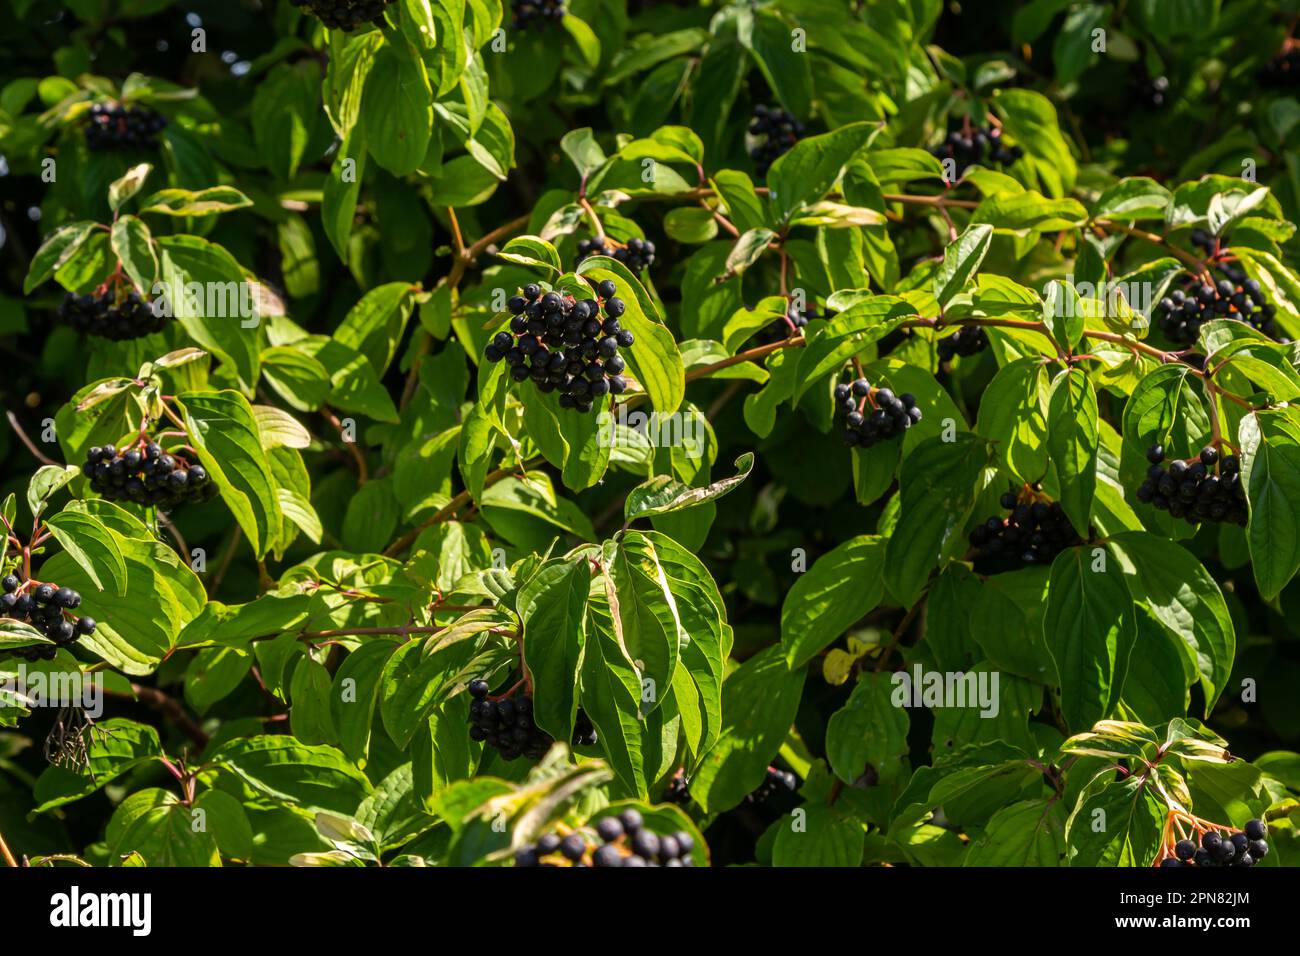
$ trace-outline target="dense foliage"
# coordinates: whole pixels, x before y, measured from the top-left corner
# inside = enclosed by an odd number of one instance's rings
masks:
[[[1293,4],[1239,0],[1028,1],[304,0],[5,0],[0,86],[0,349],[8,427],[0,436],[5,589],[0,604],[0,844],[12,862],[174,865],[1287,865],[1300,859],[1300,650],[1300,351],[1300,176]]]

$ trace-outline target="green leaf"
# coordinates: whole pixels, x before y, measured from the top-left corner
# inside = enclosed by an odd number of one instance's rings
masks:
[[[1158,536],[1142,532],[1126,532],[1114,536],[1110,541],[1126,561],[1125,572],[1136,582],[1129,590],[1172,635],[1180,640],[1200,676],[1206,702],[1207,716],[1226,687],[1232,671],[1236,646],[1234,627],[1224,598],[1216,581],[1193,555],[1175,543]]]
[[[726,260],[726,276],[730,278],[741,274],[756,262],[768,248],[769,245],[776,236],[775,232],[764,227],[757,227],[747,231],[738,238]]]
[[[545,562],[519,590],[515,603],[523,628],[522,646],[524,663],[533,676],[535,720],[538,726],[559,740],[571,739],[577,708],[577,677],[586,641],[587,600],[593,578],[586,556],[575,559],[556,559]]]
[[[127,582],[122,595],[109,590],[100,591],[89,575],[68,553],[55,554],[42,565],[41,576],[84,594],[85,608],[97,621],[96,633],[79,638],[78,645],[95,653],[112,666],[128,674],[149,674],[172,649],[181,630],[202,611],[207,596],[197,576],[169,544],[162,543],[144,523],[116,505],[98,500],[71,502],[62,512],[83,512],[99,520],[112,534],[126,564]],[[141,606],[153,609],[150,614],[140,614]]]
[[[1160,846],[1168,808],[1147,783],[1145,775],[1133,774],[1119,782],[1114,782],[1115,772],[1108,767],[1090,782],[1066,822],[1065,838],[1071,854],[1070,865],[1079,867],[1108,866],[1145,867],[1150,865]],[[1098,826],[1098,821],[1104,821],[1104,826]]]
[[[1080,536],[1089,537],[1090,517],[1096,484],[1097,454],[1099,440],[1097,399],[1090,380],[1082,370],[1075,368],[1059,374],[1052,387],[1047,417],[1047,444],[1061,487],[1059,501]]]
[[[860,122],[845,125],[828,133],[803,139],[774,162],[768,173],[769,199],[781,220],[788,220],[796,210],[824,198],[839,178],[845,166],[870,143],[881,128],[877,124]]]
[[[87,221],[72,223],[59,228],[45,239],[34,256],[23,284],[23,294],[28,294],[50,278],[79,252],[86,241],[99,227],[97,223]]]
[[[601,57],[601,46],[598,37],[587,23],[572,13],[568,13],[559,23],[574,41],[586,66],[593,69],[599,65]]]
[[[669,476],[660,475],[653,477],[635,488],[629,493],[624,506],[625,521],[629,523],[638,518],[675,512],[723,497],[734,489],[749,476],[754,464],[754,454],[746,452],[736,460],[737,474],[700,488],[693,488]]]
[[[1107,548],[1074,547],[1059,554],[1052,566],[1042,630],[1059,675],[1062,713],[1070,729],[1084,729],[1112,713],[1122,691],[1124,678],[1137,634],[1133,603],[1120,563]]]
[[[693,207],[678,207],[668,212],[664,219],[664,229],[669,237],[679,242],[690,244],[696,244],[708,242],[716,237],[719,229],[717,220],[710,210]]]
[[[250,207],[254,204],[242,191],[230,186],[216,186],[196,191],[174,188],[160,190],[140,201],[140,214],[151,213],[175,217],[203,217]]]
[[[619,261],[603,256],[596,256],[583,260],[576,272],[593,285],[608,278],[616,283],[618,297],[624,301],[626,310],[621,320],[623,327],[634,333],[635,341],[632,347],[623,350],[628,370],[646,391],[655,410],[662,416],[677,412],[684,397],[685,383],[682,361],[672,334],[664,324],[657,306],[638,280]]]
[[[522,236],[511,239],[496,255],[499,259],[521,265],[542,268],[558,274],[564,271],[558,252],[550,242],[535,236]]]
[[[150,231],[142,220],[130,215],[121,217],[113,224],[111,236],[112,248],[137,291],[147,296],[152,293],[158,274],[158,263]]]
[[[1260,411],[1244,416],[1240,422],[1238,441],[1241,449],[1243,465],[1242,480],[1250,509],[1247,533],[1254,575],[1262,597],[1272,601],[1300,569],[1300,519],[1294,505],[1300,492],[1300,426],[1289,411]]]
[[[877,536],[859,536],[850,539],[823,555],[798,577],[786,596],[781,609],[782,646],[788,666],[792,669],[800,668],[880,603],[883,596],[882,568],[885,554],[885,542]]]
[[[1126,177],[1106,189],[1098,198],[1095,205],[1094,216],[1114,221],[1135,221],[1151,219],[1163,220],[1172,194],[1156,181],[1146,177]]]
[[[584,180],[588,178],[607,161],[605,154],[597,142],[590,127],[570,131],[561,138],[560,145],[565,154],[571,159],[579,174]]]
[[[33,791],[36,813],[43,813],[56,807],[77,801],[107,785],[125,773],[159,758],[163,755],[157,732],[153,727],[120,718],[111,718],[95,724],[98,732],[88,738],[88,763],[77,772],[60,765],[49,765],[37,779]]]
[[[752,656],[728,676],[723,686],[723,729],[717,744],[706,754],[691,784],[692,797],[709,813],[719,813],[737,805],[764,781],[767,768],[786,737],[797,711],[806,674],[804,669],[790,670],[781,647],[769,647]]]
[[[198,345],[233,366],[242,384],[250,393],[259,376],[262,332],[252,284],[231,254],[220,246],[192,236],[167,236],[156,239],[161,280],[168,291],[168,302],[176,319]],[[196,297],[178,295],[179,290],[188,289],[191,282],[204,292]]]
[[[832,806],[813,804],[808,806],[800,828],[796,829],[792,819],[781,819],[772,849],[772,864],[778,867],[856,867],[861,865],[866,833],[864,824],[853,816]]]
[[[964,866],[1056,867],[1062,865],[1066,857],[1065,826],[1067,816],[1064,806],[1056,798],[1041,798],[1017,802],[1001,809],[991,818],[981,838],[973,842],[964,859]]]
[[[238,392],[185,392],[177,401],[186,424],[186,429],[202,463],[216,484],[258,557],[264,556],[280,533],[282,516],[278,503],[277,487],[265,450],[259,427],[251,406]]]
[[[341,752],[332,747],[304,745],[289,735],[266,735],[234,739],[219,747],[209,758],[209,763],[232,773],[263,796],[308,811],[351,815],[373,788],[365,775],[343,757]]]
[[[680,648],[686,636],[681,624],[675,601],[651,540],[636,532],[626,534],[616,547],[606,549],[604,574],[614,635],[638,670],[642,685],[640,713],[646,716],[659,707],[671,686],[680,656]]]
[[[946,306],[966,285],[978,269],[989,249],[993,233],[993,226],[985,224],[970,224],[956,240],[945,247],[943,264],[935,275],[933,285],[934,296],[941,307]]]
[[[80,469],[74,466],[44,465],[35,472],[28,484],[26,502],[33,517],[38,518],[54,495],[80,474]]]
[[[870,767],[882,781],[897,779],[908,751],[907,736],[910,722],[907,711],[893,702],[896,674],[865,672],[859,678],[847,702],[831,716],[826,729],[827,758],[837,777],[846,784],[854,785]]]
[[[257,84],[252,103],[252,130],[260,154],[267,167],[279,178],[289,180],[295,176],[303,159],[318,117],[320,81],[319,69],[314,62],[305,60],[293,65],[282,63],[276,66]]]
[[[108,196],[110,209],[115,215],[119,212],[123,205],[137,194],[141,189],[152,168],[150,164],[140,164],[131,168],[120,178],[110,185]]]
[[[973,435],[959,434],[955,442],[945,442],[941,435],[926,439],[906,457],[900,473],[900,512],[898,521],[886,545],[885,580],[892,595],[902,604],[910,607],[920,595],[926,580],[938,562],[949,536],[960,533],[974,501],[977,479],[987,464],[990,450],[987,443]]]
[[[411,314],[414,294],[419,291],[419,287],[403,282],[393,282],[371,289],[352,308],[334,333],[335,340],[365,356],[379,377],[384,374],[392,360]]]
[[[193,811],[176,795],[162,789],[147,789],[131,794],[115,810],[104,833],[107,853],[112,864],[123,865],[125,857],[137,853],[148,865],[158,867],[204,867],[222,865],[216,839],[206,830],[195,831]]]
[[[107,590],[117,596],[125,596],[128,577],[126,563],[117,540],[109,529],[97,518],[85,512],[66,510],[45,519],[45,525],[70,559],[76,562],[100,590]]]
[[[976,428],[978,433],[996,443],[996,453],[1003,466],[1022,482],[1032,483],[1040,480],[1046,472],[1048,463],[1048,440],[1047,417],[1050,394],[1046,368],[1038,358],[1029,357],[1015,360],[1003,367],[989,384],[981,400]]]
[[[424,63],[419,57],[399,55],[387,44],[376,55],[365,88],[360,116],[369,152],[379,166],[395,176],[406,176],[420,167],[429,145],[433,119],[432,103],[433,95]]]

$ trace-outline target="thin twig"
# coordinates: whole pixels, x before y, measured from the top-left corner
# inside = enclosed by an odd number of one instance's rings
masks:
[[[6,410],[6,415],[11,426],[23,443],[42,464],[56,466],[59,464],[39,450],[26,434],[14,413]]]
[[[0,834],[0,853],[3,857],[7,866],[15,868],[20,866],[13,855],[4,839],[3,834]]]

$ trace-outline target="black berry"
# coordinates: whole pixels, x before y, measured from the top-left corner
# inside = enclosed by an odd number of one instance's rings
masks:
[[[135,339],[162,331],[168,322],[165,312],[144,299],[133,289],[124,291],[118,285],[105,285],[92,294],[67,293],[59,308],[59,318],[77,331],[115,341]]]
[[[865,379],[858,379],[850,384],[842,383],[836,388],[836,400],[845,417],[846,430],[844,436],[845,443],[852,447],[869,448],[878,442],[894,439],[923,418],[914,396],[907,394],[896,396],[889,388],[872,388]]]
[[[775,160],[791,149],[805,133],[805,125],[784,109],[763,104],[756,104],[748,131],[753,140],[749,153],[759,177],[764,177]]]
[[[326,27],[349,32],[370,22],[382,26],[384,7],[394,0],[289,0],[292,4],[316,16]]]
[[[217,485],[209,480],[206,469],[175,452],[166,452],[156,443],[142,437],[134,447],[119,450],[111,446],[89,448],[82,470],[94,491],[110,501],[127,500],[137,504],[170,510],[183,503],[209,501],[219,493]]]

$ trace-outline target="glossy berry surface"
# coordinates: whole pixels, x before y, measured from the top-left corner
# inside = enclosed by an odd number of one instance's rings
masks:
[[[289,0],[292,4],[317,17],[326,27],[350,32],[368,23],[382,26],[384,9],[392,0]]]
[[[93,151],[140,149],[153,150],[158,148],[157,136],[167,125],[166,117],[145,106],[127,106],[111,103],[96,103],[91,108],[85,134],[87,148]]]
[[[567,14],[563,0],[511,0],[511,29],[522,29],[551,22],[558,22]]]
[[[969,167],[989,162],[1004,166],[1013,164],[1023,157],[1024,151],[1019,145],[1009,146],[1004,143],[1001,128],[995,125],[979,127],[958,123],[950,130],[941,144],[929,148],[929,152],[941,161],[951,160],[953,164],[954,181],[962,179]]]
[[[82,470],[95,492],[110,501],[126,500],[136,504],[169,510],[185,503],[200,503],[213,499],[218,493],[218,488],[201,465],[191,462],[180,454],[166,451],[156,443],[143,438],[132,447],[119,450],[111,446],[96,446],[89,449]]]
[[[58,313],[59,319],[78,332],[115,341],[134,339],[162,331],[169,322],[165,312],[144,299],[133,289],[120,296],[116,289],[110,287],[93,294],[67,294],[60,305]]]
[[[871,448],[876,443],[897,438],[922,419],[923,414],[912,394],[895,395],[891,389],[871,387],[865,379],[858,379],[850,383],[842,383],[835,388],[835,401],[845,423],[844,442],[851,447]]]
[[[506,303],[512,317],[508,327],[496,333],[483,352],[488,362],[506,362],[514,382],[532,381],[542,393],[557,392],[560,407],[586,413],[608,401],[608,396],[621,394],[627,390],[626,361],[620,351],[634,343],[636,337],[620,323],[627,306],[616,294],[618,288],[611,280],[602,280],[597,287],[597,299],[576,299],[572,296],[545,291],[531,283]]]
[[[1247,525],[1248,507],[1241,476],[1239,459],[1234,455],[1221,456],[1217,448],[1207,445],[1195,458],[1166,460],[1165,448],[1157,445],[1148,448],[1146,455],[1149,465],[1146,477],[1134,492],[1138,500],[1191,523],[1218,522]]]
[[[694,839],[686,830],[661,834],[643,828],[640,813],[628,809],[618,816],[606,816],[596,821],[595,825],[567,831],[563,835],[556,833],[545,834],[535,842],[515,850],[514,863],[516,867],[689,867],[694,866]],[[627,827],[628,814],[635,814],[635,826]]]
[[[968,357],[973,356],[985,350],[989,344],[988,333],[980,326],[961,326],[952,334],[939,339],[937,346],[938,357],[941,363],[948,364],[957,356]]]
[[[1174,286],[1158,301],[1152,314],[1156,325],[1171,342],[1181,345],[1192,345],[1198,341],[1202,327],[1213,320],[1239,321],[1274,339],[1284,340],[1276,319],[1276,307],[1267,301],[1259,282],[1249,278],[1244,270],[1221,258],[1227,254],[1220,241],[1202,229],[1194,229],[1191,234],[1191,244],[1204,254],[1219,278],[1208,281],[1205,273],[1200,276],[1184,273],[1175,280]]]
[[[54,645],[40,645],[16,649],[15,654],[30,662],[54,659],[59,646],[71,646],[78,637],[93,634],[97,625],[92,617],[75,617],[70,611],[81,606],[82,598],[78,591],[44,582],[38,584],[22,580],[18,575],[10,574],[3,578],[3,593],[0,597],[0,616],[28,624],[52,641]]]
[[[989,574],[1037,564],[1049,564],[1063,550],[1081,542],[1081,538],[1069,520],[1059,502],[1050,502],[1028,489],[1022,489],[1020,493],[1011,490],[1002,496],[1001,505],[1008,510],[1007,516],[993,516],[975,527],[969,534],[970,545],[977,551],[973,565],[978,572]]]
[[[578,242],[576,262],[580,263],[588,258],[595,256],[605,256],[613,258],[622,263],[634,274],[639,274],[652,266],[655,260],[656,248],[653,242],[637,237],[631,237],[626,243],[621,245],[607,238],[603,239],[597,238],[583,239]]]
[[[756,104],[748,131],[754,143],[749,152],[758,176],[764,178],[775,160],[790,150],[805,133],[805,125],[784,109],[763,104]]]

